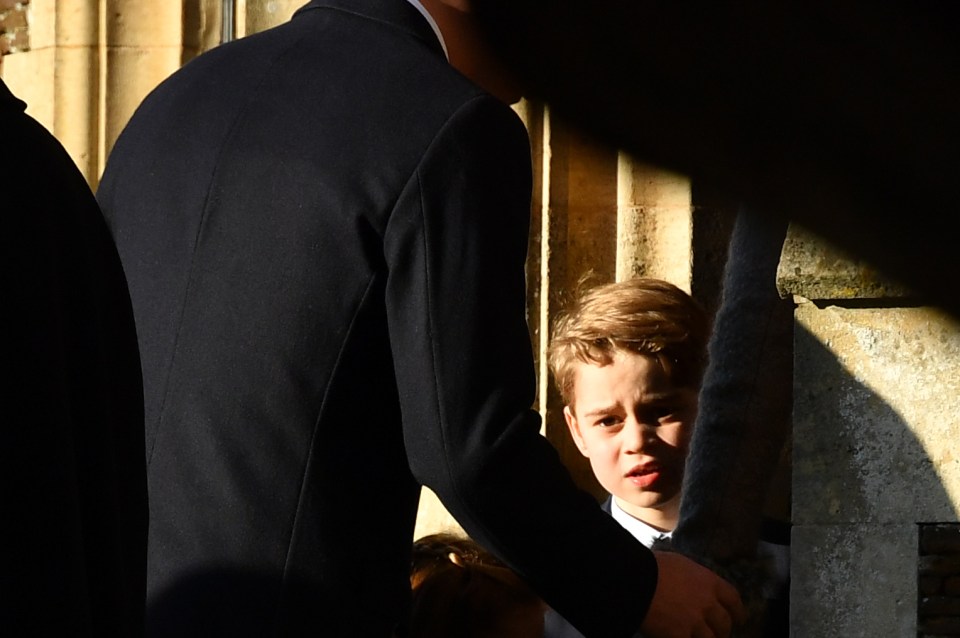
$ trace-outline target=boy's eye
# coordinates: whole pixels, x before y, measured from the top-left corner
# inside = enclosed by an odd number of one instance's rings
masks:
[[[620,423],[621,421],[620,417],[611,415],[600,418],[597,422],[596,425],[603,427],[611,427],[616,425]]]

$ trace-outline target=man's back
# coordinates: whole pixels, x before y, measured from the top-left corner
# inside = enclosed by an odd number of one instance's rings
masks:
[[[530,411],[535,387],[525,315],[524,263],[529,216],[530,160],[526,133],[514,112],[452,70],[427,22],[404,0],[312,2],[285,26],[217,48],[189,64],[148,97],[118,141],[98,193],[130,280],[144,367],[151,519],[148,570],[148,629],[157,634],[199,631],[253,635],[314,630],[329,635],[388,635],[408,594],[407,573],[420,482],[433,488],[470,534],[503,556],[553,603],[601,634],[621,635],[638,626],[656,583],[653,557],[598,512],[592,498],[576,490]],[[582,554],[580,540],[565,531],[589,528],[602,536],[609,563]]]
[[[296,596],[311,596],[312,625],[335,630],[344,607],[367,607],[368,623],[389,630],[406,586],[403,560],[409,536],[381,537],[381,525],[411,527],[419,490],[406,464],[386,323],[383,237],[391,210],[437,129],[459,104],[480,93],[454,74],[426,40],[345,12],[318,8],[305,12],[281,28],[226,46],[195,61],[148,99],[117,146],[99,192],[131,280],[143,354],[151,508],[149,595],[163,628],[185,592],[227,590],[225,613],[238,616],[247,633],[258,633],[286,613],[301,614]],[[252,598],[248,616],[235,598]],[[295,616],[279,626],[298,626]],[[373,566],[385,577],[369,578]]]

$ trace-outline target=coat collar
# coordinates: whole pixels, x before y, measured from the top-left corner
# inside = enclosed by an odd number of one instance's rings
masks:
[[[406,0],[313,0],[294,13],[294,19],[299,15],[312,10],[327,9],[335,10],[359,16],[397,28],[422,41],[439,55],[445,57],[443,48],[426,19]]]

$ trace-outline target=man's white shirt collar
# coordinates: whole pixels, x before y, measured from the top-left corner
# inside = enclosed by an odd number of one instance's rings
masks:
[[[418,0],[406,0],[424,16],[436,35],[443,49],[445,55],[449,62],[449,56],[445,42],[441,32],[436,22],[430,14]]]

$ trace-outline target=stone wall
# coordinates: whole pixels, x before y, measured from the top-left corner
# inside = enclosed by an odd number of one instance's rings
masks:
[[[960,491],[960,461],[954,451],[960,427],[960,325],[893,282],[885,280],[867,264],[850,259],[797,229],[793,229],[780,263],[779,285],[799,302],[796,311],[794,383],[791,629],[794,638],[916,636],[918,628],[918,591],[923,581],[921,566],[933,558],[919,559],[920,524],[956,522]]]

